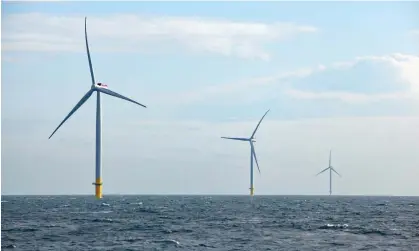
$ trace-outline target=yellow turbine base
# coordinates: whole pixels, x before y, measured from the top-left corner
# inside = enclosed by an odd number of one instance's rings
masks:
[[[250,190],[250,196],[253,196],[254,194],[254,187],[251,187]]]
[[[101,199],[103,197],[102,190],[102,180],[101,178],[97,178],[95,183],[92,184],[95,185],[95,196],[97,199]]]

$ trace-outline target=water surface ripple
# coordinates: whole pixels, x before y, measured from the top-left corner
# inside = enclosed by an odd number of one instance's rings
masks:
[[[1,210],[2,238],[2,249],[27,250],[194,250],[236,250],[240,251],[271,250],[419,250],[419,197],[375,197],[307,196],[255,196],[252,205],[248,196],[107,196],[101,200],[97,200],[92,196],[2,196]]]

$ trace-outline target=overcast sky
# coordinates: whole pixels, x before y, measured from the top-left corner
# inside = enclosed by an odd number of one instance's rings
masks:
[[[332,165],[343,177],[333,176],[334,195],[419,195],[419,29],[419,2],[328,2],[316,3],[298,2],[230,3],[214,2],[153,3],[139,2],[80,2],[50,3],[3,3],[2,18],[2,109],[1,194],[94,194],[95,146],[95,95],[48,140],[49,135],[88,90],[91,84],[84,42],[84,16],[88,17],[89,44],[96,80],[107,84],[109,88],[148,106],[148,109],[108,96],[103,97],[103,194],[249,194],[249,143],[224,140],[220,136],[249,137],[266,109],[271,109],[256,134],[256,151],[262,174],[255,173],[255,194],[329,194],[328,174],[314,175],[328,166],[329,149],[332,149]]]

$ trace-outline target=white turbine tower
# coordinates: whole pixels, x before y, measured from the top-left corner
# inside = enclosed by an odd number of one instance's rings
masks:
[[[242,141],[246,141],[250,143],[251,152],[250,155],[250,196],[253,196],[254,192],[253,179],[253,157],[255,160],[258,168],[259,174],[260,172],[260,171],[257,158],[256,156],[254,144],[252,143],[257,142],[253,139],[256,137],[254,137],[257,130],[263,119],[270,110],[268,110],[263,116],[260,120],[255,129],[250,137],[251,138],[236,138],[226,137],[222,137],[220,138],[227,139]]]
[[[341,177],[341,175],[332,167],[331,162],[331,151],[330,149],[329,162],[329,167],[328,167],[320,172],[315,176],[317,176],[322,173],[328,170],[329,170],[329,195],[333,194],[332,193],[332,171],[334,172]]]
[[[102,198],[102,186],[101,163],[101,102],[101,98],[100,94],[102,93],[122,99],[126,100],[146,108],[147,107],[133,100],[115,92],[108,89],[107,86],[101,83],[96,83],[95,80],[91,61],[88,43],[87,34],[87,18],[85,18],[85,38],[87,54],[88,58],[91,77],[92,84],[90,89],[81,99],[64,119],[53,132],[49,138],[51,138],[58,129],[87,101],[95,91],[97,95],[96,114],[96,168],[95,173],[96,179],[93,185],[95,185],[95,195],[98,199]]]

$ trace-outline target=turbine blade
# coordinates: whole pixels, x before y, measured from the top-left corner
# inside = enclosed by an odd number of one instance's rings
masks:
[[[50,136],[49,139],[53,136],[56,131],[60,128],[62,124],[64,124],[66,120],[68,120],[71,116],[73,114],[87,101],[93,92],[93,90],[89,90],[81,99],[70,112],[59,125],[53,132]]]
[[[326,168],[317,174],[315,175],[317,176],[322,173],[328,170],[330,167],[328,167]]]
[[[331,168],[332,170],[333,171],[338,175],[340,176],[338,177],[342,177],[333,167]]]
[[[331,165],[331,152],[332,150],[330,148],[329,161],[329,168]]]
[[[260,174],[261,174],[258,162],[256,155],[255,148],[252,142],[250,141],[251,146],[252,150],[252,154],[255,159],[255,163],[256,162],[259,173]]]
[[[135,101],[122,95],[108,89],[104,88],[96,88],[97,91],[107,94],[111,96],[112,96],[129,101],[130,102],[134,103],[143,107],[146,108],[146,106]]]
[[[226,137],[222,137],[220,138],[227,139],[235,140],[244,141],[249,141],[249,139],[245,138],[240,138]]]
[[[249,138],[253,138],[257,130],[263,119],[270,110],[269,108],[268,110],[263,116],[260,120],[251,137]]]
[[[87,17],[85,17],[85,40],[87,52],[89,64],[90,72],[92,81],[92,85],[95,85],[95,82],[93,70],[91,60],[89,49],[88,43],[87,32]]]

